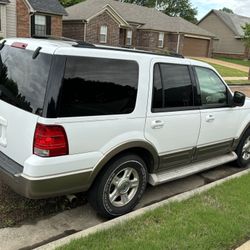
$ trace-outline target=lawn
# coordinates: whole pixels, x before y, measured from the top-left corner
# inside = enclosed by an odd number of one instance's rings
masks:
[[[217,70],[222,77],[247,77],[248,75],[248,73],[235,69],[230,68],[223,66],[211,63],[208,63],[212,66]]]
[[[248,80],[227,80],[227,82],[226,80],[227,84],[232,85],[250,85],[250,81]]]
[[[124,249],[141,249],[145,250],[149,249],[176,249],[181,250],[187,249],[198,250],[203,249],[224,250],[233,249],[250,239],[250,197],[249,193],[250,187],[250,173],[240,178],[232,180],[214,188],[213,189],[182,202],[171,203],[155,210],[147,213],[142,216],[119,225],[105,231],[101,231],[88,237],[73,241],[69,244],[58,249],[62,250],[85,249],[116,249],[120,250]]]
[[[215,57],[215,59],[221,60],[223,61],[232,63],[237,64],[244,66],[250,67],[250,60],[246,61],[240,59],[236,59],[223,57]]]

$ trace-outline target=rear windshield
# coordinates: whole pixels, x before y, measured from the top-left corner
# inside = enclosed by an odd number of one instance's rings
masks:
[[[42,113],[49,73],[52,57],[51,55],[40,53],[36,59],[32,59],[33,54],[34,52],[22,49],[10,47],[11,46],[4,46],[0,53],[0,99],[10,104],[22,109],[39,115]]]

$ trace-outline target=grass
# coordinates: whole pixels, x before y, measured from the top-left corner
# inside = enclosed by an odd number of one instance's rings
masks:
[[[142,216],[129,221],[125,223],[78,240],[74,240],[69,244],[59,248],[59,250],[104,249],[115,249],[119,250],[136,249],[141,249],[145,250],[149,249],[177,249],[208,250],[212,249],[225,250],[232,249],[248,240],[250,236],[250,197],[249,193],[250,187],[250,174],[237,179],[232,180],[207,192],[180,203],[176,202],[162,207],[147,213]]]
[[[221,60],[223,61],[232,63],[244,66],[250,67],[250,60],[246,61],[240,59],[236,59],[224,57],[215,57],[215,59]]]
[[[250,85],[250,81],[248,80],[227,80],[227,82],[226,80],[227,84],[234,85]]]
[[[248,75],[248,73],[241,71],[237,69],[234,69],[219,65],[211,63],[208,63],[212,66],[217,70],[222,77],[247,77]]]

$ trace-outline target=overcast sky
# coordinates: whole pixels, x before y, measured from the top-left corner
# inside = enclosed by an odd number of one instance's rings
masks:
[[[202,0],[191,0],[193,6],[198,8],[198,18],[199,20],[205,15],[212,9],[220,9],[224,7],[226,7],[232,9],[235,13],[240,15],[249,16],[250,18],[250,0],[210,0],[206,1]]]

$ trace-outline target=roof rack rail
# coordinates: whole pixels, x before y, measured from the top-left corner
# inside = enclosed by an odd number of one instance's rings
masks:
[[[95,46],[94,45],[90,47],[92,47],[96,49],[105,50],[119,51],[124,52],[138,53],[143,54],[155,55],[159,56],[181,58],[186,58],[182,55],[174,52],[169,52],[165,54],[161,53],[152,52],[143,50],[135,49],[131,49],[124,47],[104,47],[106,46],[101,47]]]
[[[63,41],[67,41],[77,43],[72,45],[73,47],[84,48],[93,48],[103,50],[109,50],[127,52],[138,53],[145,54],[161,56],[166,56],[180,58],[184,58],[184,56],[180,54],[173,52],[169,52],[165,54],[147,51],[143,50],[135,49],[131,49],[124,47],[109,47],[104,46],[102,47],[96,46],[93,44],[82,41],[77,40],[65,37],[61,37],[55,36],[45,35],[47,36],[32,36],[32,38],[43,39],[59,40]]]
[[[33,36],[32,37],[32,38],[39,39],[46,39],[57,40],[73,42],[77,43],[71,46],[78,47],[96,47],[93,44],[82,41],[69,38],[65,37],[51,36],[52,35],[40,36],[35,35]]]

